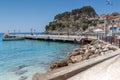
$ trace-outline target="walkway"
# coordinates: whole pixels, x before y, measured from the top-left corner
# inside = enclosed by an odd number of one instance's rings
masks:
[[[117,56],[116,56],[103,62],[99,64],[94,66],[95,67],[90,68],[87,70],[72,77],[72,78],[66,80],[120,80],[120,55],[119,55]]]

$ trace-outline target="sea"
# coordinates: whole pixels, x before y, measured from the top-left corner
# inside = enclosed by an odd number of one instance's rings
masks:
[[[0,80],[22,80],[23,77],[23,80],[32,80],[33,75],[36,73],[43,73],[47,72],[48,69],[51,63],[55,62],[53,61],[58,61],[65,58],[68,52],[70,52],[74,49],[80,47],[80,45],[72,43],[60,42],[44,41],[34,40],[30,40],[12,41],[2,41],[3,34],[1,32],[0,35]],[[43,34],[38,34],[41,35]],[[36,35],[38,35],[37,33]]]

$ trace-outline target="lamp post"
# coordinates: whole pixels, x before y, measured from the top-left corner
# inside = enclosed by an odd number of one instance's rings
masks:
[[[34,35],[36,33],[36,29],[34,29]]]
[[[114,26],[113,28],[114,22],[114,20],[112,20],[112,36],[114,36],[113,33],[114,29],[113,31]]]
[[[107,41],[107,15],[105,16],[104,27],[104,33],[105,41]]]
[[[106,39],[107,39],[107,28],[109,24],[108,23],[109,22],[109,15],[108,14],[106,15],[105,23],[107,23],[105,24],[105,37],[106,37]],[[110,0],[106,0],[106,5],[108,5],[106,6],[107,7],[107,6],[112,6],[112,2]],[[107,9],[107,8],[106,8]],[[107,40],[106,40],[107,41]]]
[[[31,35],[33,35],[33,32],[32,34],[33,30],[31,27]]]
[[[10,33],[9,29],[8,31],[8,35]]]
[[[15,32],[16,32],[14,29],[14,34],[15,36]]]
[[[19,29],[18,31],[19,35],[21,32]]]

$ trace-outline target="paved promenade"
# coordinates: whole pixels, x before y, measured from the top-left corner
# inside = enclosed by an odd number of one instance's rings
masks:
[[[94,66],[95,67],[90,68],[87,70],[74,76],[69,79],[66,80],[120,80],[120,55],[119,55],[117,56],[116,56],[105,61],[99,64]]]

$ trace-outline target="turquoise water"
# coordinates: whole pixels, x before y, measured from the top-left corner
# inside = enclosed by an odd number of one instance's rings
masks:
[[[48,67],[53,61],[62,59],[66,57],[67,52],[69,52],[73,50],[74,48],[79,47],[81,46],[76,44],[71,43],[57,42],[44,41],[30,40],[14,41],[3,41],[1,40],[3,35],[4,34],[0,34],[0,80],[19,80],[21,76],[27,76],[27,79],[24,80],[33,80],[31,79],[33,75],[34,74],[38,72],[42,73],[46,72]],[[25,65],[26,66],[19,70],[26,70],[26,72],[22,74],[18,75],[14,72],[11,70],[21,65]]]

